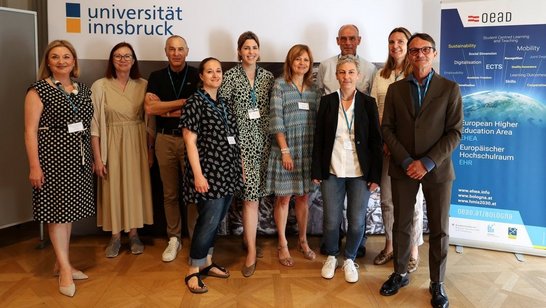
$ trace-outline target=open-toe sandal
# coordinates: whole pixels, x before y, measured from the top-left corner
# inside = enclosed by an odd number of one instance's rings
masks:
[[[311,249],[310,248],[306,251],[304,250],[303,245],[307,244],[307,241],[300,241],[299,244],[299,250],[304,256],[304,258],[309,260],[313,260],[317,257],[316,256],[315,252]]]
[[[210,265],[200,270],[199,273],[201,275],[214,277],[221,278],[228,278],[230,275],[229,271],[225,268],[218,265],[214,263],[211,263]],[[218,269],[221,273],[221,274],[210,270],[214,268]]]
[[[294,263],[292,257],[281,258],[280,255],[281,250],[286,248],[288,251],[288,246],[286,245],[284,246],[278,246],[278,253],[279,263],[284,266],[290,267],[294,266]]]
[[[208,289],[206,285],[204,284],[199,275],[199,273],[194,273],[185,277],[185,283],[191,293],[200,294],[208,292]],[[191,288],[189,285],[189,280],[193,278],[194,277],[196,277],[198,281],[198,288]]]

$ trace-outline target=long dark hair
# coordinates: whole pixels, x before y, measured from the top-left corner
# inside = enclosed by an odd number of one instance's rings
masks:
[[[133,48],[130,43],[124,42],[120,42],[113,47],[110,53],[109,57],[108,64],[105,76],[108,78],[117,78],[116,70],[113,63],[114,59],[113,58],[115,51],[123,47],[126,47],[130,49],[132,54],[133,64],[130,71],[129,75],[131,79],[137,79],[141,77],[141,74],[139,70],[138,61],[136,54]]]

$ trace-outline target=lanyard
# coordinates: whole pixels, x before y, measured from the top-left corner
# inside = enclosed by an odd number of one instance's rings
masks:
[[[71,94],[68,94],[65,90],[61,82],[56,80],[53,76],[50,76],[50,79],[53,84],[61,91],[71,106],[72,110],[74,115],[78,114],[79,109],[78,106],[75,105],[71,98]],[[77,84],[73,82],[74,88],[75,89],[77,89]]]
[[[222,107],[222,110],[219,109],[211,99],[200,90],[196,91],[201,97],[207,101],[207,102],[216,113],[220,115],[220,116],[228,134],[229,136],[229,131],[227,113],[225,106],[219,97],[218,101]]]
[[[250,97],[252,102],[252,106],[253,108],[257,108],[258,107],[256,90],[255,91],[256,85],[256,83],[258,72],[257,66],[256,69],[254,81],[254,86],[251,85],[250,81],[247,76],[241,64],[240,68],[241,72],[244,76],[245,76],[251,90],[250,91]]]
[[[349,134],[351,133],[351,129],[354,121],[354,111],[353,111],[351,119],[351,121],[349,122],[346,111],[345,110],[343,106],[342,100],[340,94],[340,106],[342,110],[344,115],[345,121],[346,122],[349,133]],[[353,103],[351,104],[354,104],[354,99],[353,97]]]
[[[421,86],[414,78],[414,81],[417,86],[418,93],[418,97],[419,107],[421,107],[422,103],[422,101],[426,95],[426,94],[428,90],[429,86],[433,73],[433,71],[431,71],[428,75],[426,79],[425,88],[423,94],[421,94]]]
[[[188,71],[188,67],[185,68],[185,71],[183,79],[179,89],[177,91],[174,84],[171,73],[171,70],[169,66],[167,69],[173,91],[176,96],[176,99],[179,99],[183,88],[185,83]]]

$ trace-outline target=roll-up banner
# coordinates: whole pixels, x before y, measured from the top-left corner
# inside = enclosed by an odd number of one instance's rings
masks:
[[[453,187],[450,216],[450,242],[454,244],[542,256],[546,256],[546,41],[546,15],[537,12],[546,12],[546,2],[537,0],[514,1],[497,0],[493,1],[477,1],[442,4],[441,22],[440,70],[442,75],[459,83],[463,97],[464,121],[462,141],[453,155],[457,177]]]

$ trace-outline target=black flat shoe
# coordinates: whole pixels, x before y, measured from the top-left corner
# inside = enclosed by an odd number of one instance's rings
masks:
[[[196,294],[200,294],[208,292],[208,289],[206,285],[204,284],[199,275],[199,273],[194,273],[185,277],[185,283],[188,288],[188,290],[192,293]],[[198,281],[198,288],[190,288],[188,283],[191,278],[196,277]]]
[[[409,284],[409,278],[407,274],[405,276],[401,276],[401,275],[397,273],[393,273],[389,278],[382,286],[380,290],[380,294],[384,296],[389,296],[393,295],[397,293],[399,289]]]
[[[439,308],[445,308],[449,307],[449,303],[447,294],[444,288],[444,284],[442,283],[436,283],[432,282],[429,287],[429,291],[432,295],[431,302],[432,307]]]

